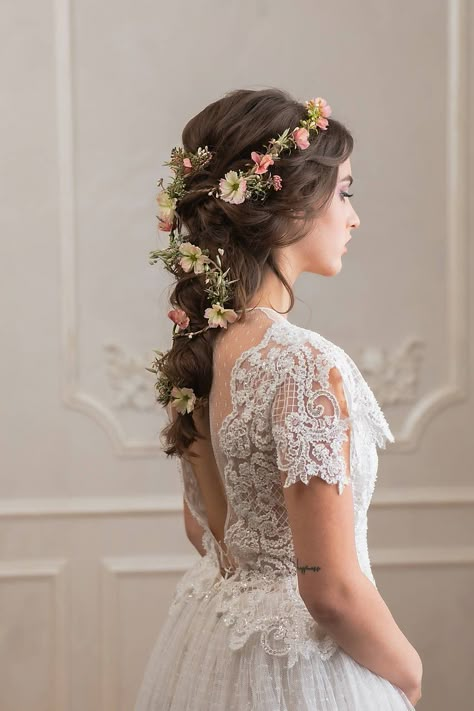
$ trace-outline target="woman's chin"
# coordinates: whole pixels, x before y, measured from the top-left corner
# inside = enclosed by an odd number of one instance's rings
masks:
[[[326,276],[334,276],[338,274],[341,270],[342,268],[342,259],[339,258],[338,260],[327,266],[327,268],[323,275]]]
[[[323,264],[318,264],[312,268],[306,270],[311,273],[329,277],[337,275],[341,271],[342,267],[342,254],[331,262],[327,262]]]

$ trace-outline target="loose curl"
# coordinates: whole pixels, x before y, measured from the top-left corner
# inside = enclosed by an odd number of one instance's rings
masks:
[[[242,313],[240,320],[245,320],[245,309],[260,286],[265,272],[270,268],[290,295],[290,311],[295,301],[293,289],[276,263],[275,250],[293,244],[307,235],[315,219],[322,214],[330,202],[337,183],[339,165],[349,157],[353,149],[353,137],[344,124],[330,117],[328,128],[310,139],[310,146],[303,151],[297,149],[282,153],[277,164],[283,184],[282,191],[271,191],[264,202],[249,199],[239,204],[233,204],[207,195],[228,170],[246,169],[252,151],[261,151],[263,145],[286,129],[295,127],[306,115],[306,106],[278,87],[259,90],[239,89],[208,105],[187,123],[181,136],[184,150],[196,152],[199,146],[207,146],[215,155],[205,167],[187,178],[185,195],[176,206],[176,217],[189,235],[189,240],[215,257],[218,248],[223,248],[222,269],[230,267],[229,278],[238,280],[233,285],[232,297],[224,306]],[[192,388],[198,400],[192,413],[178,414],[161,432],[165,454],[182,456],[193,442],[204,437],[197,429],[194,417],[196,410],[207,407],[213,372],[213,344],[220,328],[209,328],[191,339],[184,337],[175,338],[162,363],[162,370],[174,385]],[[177,280],[169,298],[173,308],[183,309],[189,317],[191,330],[197,330],[209,325],[203,313],[209,305],[204,286],[204,276],[191,272],[182,274]]]

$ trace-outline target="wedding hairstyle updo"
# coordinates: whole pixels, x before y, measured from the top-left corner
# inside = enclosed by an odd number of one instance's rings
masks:
[[[229,170],[247,169],[252,151],[260,152],[270,139],[296,127],[306,114],[306,107],[282,89],[269,88],[260,90],[241,89],[232,91],[210,104],[188,121],[182,133],[182,145],[185,150],[194,152],[205,145],[214,154],[212,160],[200,170],[187,178],[185,194],[175,208],[190,241],[202,249],[208,249],[213,260],[219,248],[223,248],[222,269],[230,268],[228,279],[234,280],[232,298],[222,306],[242,313],[240,320],[245,320],[245,311],[261,284],[264,273],[271,268],[289,294],[292,308],[295,300],[292,288],[277,265],[274,249],[290,245],[306,236],[316,219],[323,213],[330,202],[337,184],[339,165],[349,157],[353,149],[353,137],[344,125],[331,117],[327,129],[310,138],[310,145],[307,149],[283,152],[275,165],[282,180],[282,190],[270,192],[264,202],[250,198],[239,204],[230,203],[207,194]],[[184,455],[187,447],[200,437],[194,418],[197,409],[200,417],[207,407],[213,372],[213,343],[221,328],[209,328],[193,338],[175,337],[161,369],[176,386],[192,388],[198,400],[193,411],[183,414],[174,413],[174,420],[162,430],[165,455]],[[210,305],[205,288],[205,275],[190,272],[178,277],[169,298],[173,308],[183,309],[189,317],[191,330],[196,331],[209,325],[203,313]]]

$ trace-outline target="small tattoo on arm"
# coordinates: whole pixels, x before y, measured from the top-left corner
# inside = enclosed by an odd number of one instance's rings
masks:
[[[307,570],[311,570],[315,572],[321,571],[321,567],[317,566],[309,566],[303,565],[305,566],[299,566],[298,563],[298,557],[296,560],[296,565],[297,569],[301,571],[304,575],[305,574]]]

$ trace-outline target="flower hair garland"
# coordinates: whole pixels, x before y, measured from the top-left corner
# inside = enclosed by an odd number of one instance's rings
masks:
[[[211,304],[203,313],[209,324],[196,332],[189,331],[190,320],[184,309],[172,309],[167,313],[173,324],[172,337],[186,336],[191,338],[211,328],[225,328],[239,318],[239,314],[223,305],[231,299],[230,285],[236,281],[227,279],[230,267],[223,272],[221,258],[225,251],[219,247],[213,261],[207,249],[202,249],[183,238],[180,229],[180,221],[176,211],[177,204],[186,193],[206,191],[208,195],[232,204],[241,204],[247,199],[263,202],[271,190],[280,191],[284,186],[280,175],[270,173],[269,168],[275,165],[282,151],[303,150],[309,147],[310,132],[318,134],[319,129],[326,130],[332,110],[325,99],[318,97],[305,102],[306,116],[293,131],[288,128],[276,138],[272,138],[264,147],[264,154],[252,150],[248,170],[228,171],[219,181],[219,185],[213,189],[190,190],[186,189],[186,178],[198,172],[212,160],[213,154],[207,146],[198,148],[195,153],[176,147],[172,149],[171,160],[164,163],[173,171],[174,177],[167,187],[163,187],[163,178],[158,181],[157,186],[162,188],[157,197],[159,230],[169,233],[169,244],[166,249],[150,251],[149,263],[153,265],[160,259],[168,271],[179,278],[181,271],[205,276],[205,290]],[[148,371],[156,374],[157,401],[166,406],[170,403],[181,414],[191,413],[198,399],[192,389],[171,383],[162,369],[166,354],[155,349],[157,355]]]

